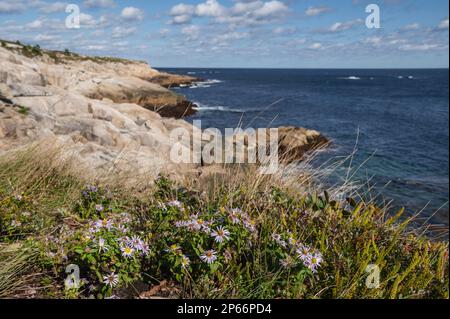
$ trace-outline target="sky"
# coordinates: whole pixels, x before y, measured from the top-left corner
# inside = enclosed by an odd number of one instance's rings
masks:
[[[0,0],[0,39],[19,41],[30,44],[37,44],[45,48],[62,50],[66,49],[83,54],[122,57],[147,61],[154,67],[301,68],[449,68],[449,4],[448,0],[269,0],[86,0],[73,0],[69,2],[36,0]],[[380,7],[380,28],[367,28],[366,23],[366,6],[372,3]],[[67,4],[76,4],[80,10],[80,29],[67,28],[66,20],[70,13],[66,13]]]

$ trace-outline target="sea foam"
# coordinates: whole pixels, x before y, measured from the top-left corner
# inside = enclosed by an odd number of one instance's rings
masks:
[[[240,113],[244,113],[247,111],[240,109],[236,109],[225,106],[211,106],[196,102],[193,103],[198,106],[193,108],[199,111],[216,111],[225,112]]]

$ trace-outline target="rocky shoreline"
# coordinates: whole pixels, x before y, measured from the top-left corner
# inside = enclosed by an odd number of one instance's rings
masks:
[[[50,140],[52,145],[60,145],[88,168],[95,171],[102,169],[121,171],[132,171],[137,174],[148,172],[157,175],[164,171],[179,173],[201,173],[203,164],[175,164],[170,161],[170,154],[173,143],[169,133],[176,128],[184,128],[192,134],[198,129],[180,118],[196,113],[195,105],[182,96],[167,88],[192,84],[201,79],[191,77],[159,72],[143,62],[103,57],[88,57],[69,52],[56,52],[9,42],[0,41],[0,152],[39,141]],[[298,128],[283,128],[279,146],[283,153],[290,153],[295,160],[300,160],[306,152],[328,142],[319,132]],[[190,141],[182,141],[182,147],[196,153]]]

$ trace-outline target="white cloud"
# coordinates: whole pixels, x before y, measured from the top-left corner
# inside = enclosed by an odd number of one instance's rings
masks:
[[[49,3],[43,2],[43,3],[39,5],[39,10],[44,13],[50,13],[61,12],[65,12],[65,8],[67,7],[68,3],[64,2],[57,2]]]
[[[338,32],[348,30],[359,24],[361,24],[364,22],[360,19],[356,19],[358,20],[354,20],[345,22],[337,22],[330,27],[328,31],[331,32]]]
[[[126,20],[142,20],[144,17],[144,12],[140,9],[133,7],[127,7],[123,9],[121,13],[121,17]]]
[[[273,31],[273,33],[278,35],[285,34],[292,34],[296,32],[297,30],[297,28],[293,27],[276,27]]]
[[[110,8],[115,7],[116,3],[112,0],[86,0],[82,3],[88,8]]]
[[[171,24],[186,24],[190,23],[192,19],[191,15],[177,15],[179,16],[174,16],[171,21]]]
[[[195,6],[181,3],[181,4],[176,5],[173,7],[172,8],[170,12],[170,15],[175,16],[187,15],[191,15],[195,13]]]
[[[200,27],[195,25],[191,25],[182,28],[181,33],[186,36],[188,40],[194,40],[198,38],[199,36],[200,31]]]
[[[401,29],[407,31],[414,30],[418,30],[420,28],[420,24],[418,23],[414,23],[406,25]]]
[[[250,12],[252,12],[262,7],[264,2],[260,1],[252,1],[250,2],[239,2],[234,5],[232,9],[231,9],[233,14],[237,15],[241,15],[246,14]]]
[[[18,14],[23,12],[31,8],[36,9],[44,13],[54,13],[60,11],[64,12],[65,9],[68,3],[56,1],[57,2],[47,2],[40,0],[0,0],[0,14]]]
[[[39,34],[32,39],[37,42],[44,43],[52,42],[59,39],[59,36],[52,35],[46,34]]]
[[[133,27],[125,28],[127,27],[117,26],[112,31],[112,37],[117,39],[118,38],[122,38],[130,36],[136,33],[137,29],[138,28]]]
[[[399,49],[403,51],[428,51],[436,49],[439,49],[440,46],[436,44],[406,44],[399,47]]]
[[[442,20],[439,25],[438,28],[440,30],[448,30],[449,28],[449,20],[448,18],[443,20]]]
[[[84,47],[85,50],[92,51],[105,51],[111,48],[109,47],[111,46],[101,45],[88,45]]]
[[[97,22],[94,17],[88,14],[84,13],[80,13],[80,24],[89,25],[93,25],[97,24]]]
[[[309,7],[305,12],[306,15],[309,16],[317,16],[324,13],[331,11],[331,8],[323,6],[321,7]]]
[[[27,24],[26,25],[27,28],[32,29],[38,29],[42,28],[44,23],[43,20],[42,20],[36,19],[38,20],[34,20],[34,21]]]
[[[102,16],[98,19],[96,19],[91,15],[84,13],[80,13],[80,23],[82,27],[98,27],[107,26],[108,24],[108,19],[104,16]]]
[[[226,14],[226,8],[221,5],[220,4],[217,0],[208,0],[204,3],[200,3],[202,4],[197,5],[195,12],[196,15],[200,17],[217,17],[222,16]]]
[[[288,12],[289,8],[282,2],[278,1],[274,0],[276,1],[265,2],[263,6],[255,11],[254,14],[259,17],[277,16],[282,15]]]
[[[11,1],[5,0],[7,1],[0,1],[0,13],[9,14],[19,13],[25,10],[26,9],[26,5],[20,1]]]
[[[162,28],[164,29],[160,29],[159,32],[160,36],[163,37],[167,36],[170,32],[170,29],[166,28]]]
[[[181,3],[173,6],[169,13],[172,17],[170,24],[189,24],[194,17],[207,17],[212,18],[214,22],[230,24],[231,26],[238,25],[253,25],[266,23],[283,17],[290,11],[287,5],[281,1],[275,0],[266,2],[258,0],[243,1],[243,0],[238,1],[231,7],[226,7],[220,4],[219,0],[207,0],[195,6]]]
[[[317,42],[312,44],[308,47],[308,48],[312,50],[318,50],[322,48],[322,44]]]
[[[377,47],[381,46],[383,42],[383,38],[382,37],[374,36],[369,38],[368,38],[363,41],[365,44],[369,44],[375,47]]]
[[[228,46],[230,41],[234,41],[244,39],[248,37],[250,35],[246,32],[229,32],[231,33],[227,33],[221,34],[217,36],[211,41],[214,45],[221,46]]]
[[[293,39],[295,40],[288,41],[286,44],[287,47],[296,47],[302,45],[303,45],[308,41],[305,39]]]

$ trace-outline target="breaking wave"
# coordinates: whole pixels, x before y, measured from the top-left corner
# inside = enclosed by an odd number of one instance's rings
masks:
[[[197,106],[193,108],[199,111],[216,111],[225,112],[240,113],[244,113],[247,111],[240,109],[236,109],[225,106],[211,106],[203,104],[196,102],[193,103]]]

